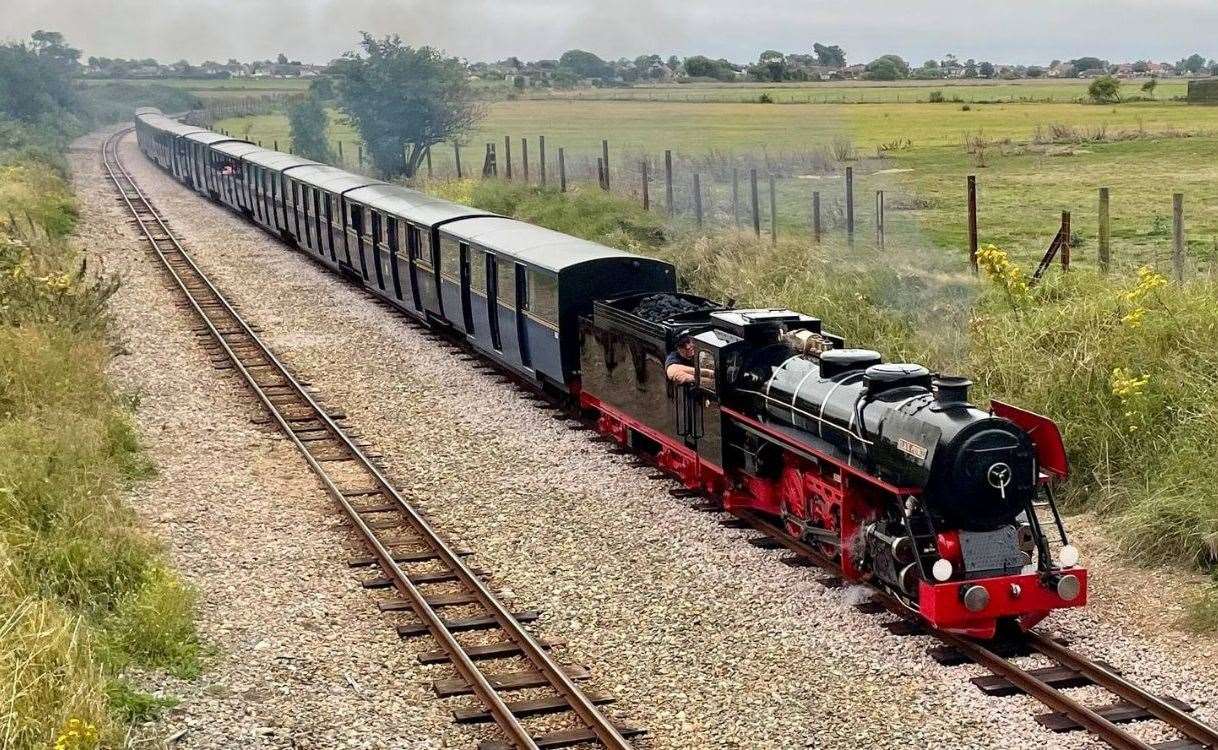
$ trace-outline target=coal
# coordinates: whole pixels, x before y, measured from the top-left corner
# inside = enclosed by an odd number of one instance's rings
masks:
[[[653,322],[661,323],[678,315],[694,312],[716,309],[714,305],[704,301],[695,301],[671,294],[655,294],[641,299],[632,312],[640,317]]]

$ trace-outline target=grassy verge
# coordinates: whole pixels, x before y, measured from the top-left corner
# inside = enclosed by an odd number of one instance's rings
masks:
[[[978,403],[993,395],[1052,416],[1063,428],[1075,474],[1063,497],[1070,508],[1095,510],[1129,558],[1148,564],[1172,564],[1214,570],[1218,562],[1218,464],[1213,459],[1213,428],[1218,420],[1218,319],[1212,306],[1218,287],[1209,277],[1174,286],[1148,267],[1102,276],[1085,268],[1064,277],[1055,271],[1039,286],[1029,287],[1026,273],[999,250],[983,253],[984,283],[948,264],[936,267],[914,253],[828,243],[813,247],[806,237],[785,238],[776,245],[736,232],[706,234],[666,224],[630,200],[609,196],[594,187],[578,186],[568,194],[499,181],[465,181],[434,184],[428,189],[451,199],[517,217],[590,239],[668,259],[676,263],[684,287],[716,298],[734,298],[743,305],[784,305],[822,318],[852,344],[878,349],[892,360],[921,361],[939,370],[966,373],[979,383]],[[1196,627],[1218,629],[1218,582],[1199,596],[1190,618]]]
[[[68,238],[76,223],[75,203],[67,184],[63,153],[69,138],[103,121],[128,116],[137,103],[185,108],[194,100],[180,92],[98,87],[53,122],[23,123],[0,116],[0,685],[0,748],[75,750],[122,746],[129,724],[147,718],[171,700],[142,693],[131,680],[140,671],[155,669],[186,677],[198,671],[202,649],[194,628],[194,595],[169,568],[157,542],[141,531],[134,513],[121,501],[126,488],[153,472],[139,445],[129,416],[133,403],[109,384],[105,369],[115,350],[106,304],[118,281],[92,273]]]

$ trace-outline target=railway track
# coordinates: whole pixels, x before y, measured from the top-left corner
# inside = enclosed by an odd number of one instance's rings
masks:
[[[577,681],[588,676],[583,667],[561,664],[550,652],[551,644],[530,634],[521,623],[537,619],[537,612],[512,612],[497,597],[480,572],[463,559],[471,552],[452,546],[392,484],[378,466],[376,454],[345,425],[343,415],[325,409],[308,386],[293,375],[194,262],[119,159],[117,145],[131,127],[111,135],[102,147],[102,163],[138,228],[202,324],[197,330],[217,367],[235,370],[267,412],[261,422],[276,427],[292,442],[367,546],[369,557],[350,561],[353,568],[380,569],[380,576],[363,581],[367,589],[391,589],[395,597],[378,602],[382,612],[413,613],[415,620],[396,626],[401,637],[431,636],[441,648],[419,655],[423,663],[450,663],[458,677],[433,683],[439,697],[474,695],[479,704],[454,710],[454,719],[464,723],[495,722],[504,738],[480,743],[481,750],[555,748],[587,743],[617,750],[630,748],[629,739],[644,730],[612,722],[598,707],[612,699],[582,690]],[[522,660],[528,668],[511,671],[488,669],[503,660]],[[537,716],[549,716],[539,734],[529,729],[524,720]],[[529,698],[512,697],[525,690]]]
[[[935,660],[947,666],[972,662],[987,668],[992,675],[972,679],[973,684],[993,697],[1025,693],[1051,710],[1036,717],[1038,723],[1055,732],[1085,731],[1117,750],[1194,750],[1218,748],[1218,731],[1190,715],[1192,708],[1178,699],[1160,697],[1127,681],[1114,666],[1085,657],[1061,642],[1034,631],[1017,638],[988,645],[948,633],[924,628],[901,602],[881,591],[875,590],[872,600],[859,606],[868,613],[890,612],[901,618],[887,626],[895,635],[929,635],[941,641],[942,647],[931,652]],[[789,564],[818,566],[832,575],[821,582],[831,586],[841,586],[838,566],[814,547],[795,538],[769,520],[750,512],[727,519],[728,524],[752,528],[766,535],[754,542],[763,547],[785,547],[797,555],[788,559]],[[1162,722],[1180,737],[1153,745],[1141,740],[1121,725],[1151,720]],[[1104,706],[1085,705],[1063,691],[1095,685],[1116,699]],[[1023,667],[1015,660],[1032,655],[1043,657],[1050,665],[1033,668]]]

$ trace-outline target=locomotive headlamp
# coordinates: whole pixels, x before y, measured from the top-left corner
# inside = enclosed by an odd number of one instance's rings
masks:
[[[935,579],[940,582],[945,582],[950,579],[954,571],[952,563],[948,560],[940,558],[932,565],[932,574]]]
[[[1073,545],[1067,544],[1060,549],[1058,554],[1059,562],[1062,567],[1071,567],[1077,564],[1080,559],[1080,554],[1078,549]]]

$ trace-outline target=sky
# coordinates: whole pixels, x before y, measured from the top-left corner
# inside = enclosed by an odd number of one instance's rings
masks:
[[[1193,52],[1218,58],[1218,0],[953,0],[886,2],[882,0],[700,0],[343,0],[0,0],[0,39],[12,42],[37,29],[59,30],[88,56],[156,58],[161,62],[272,58],[280,52],[301,61],[323,63],[356,46],[361,29],[380,35],[396,32],[413,45],[430,45],[470,60],[498,60],[513,54],[527,60],[556,57],[569,48],[586,49],[607,58],[704,54],[740,62],[754,61],[763,49],[809,53],[814,42],[842,45],[850,62],[866,62],[882,54],[896,53],[915,63],[949,54],[1003,63],[1040,63],[1089,55],[1116,61],[1143,59],[1175,61]]]

